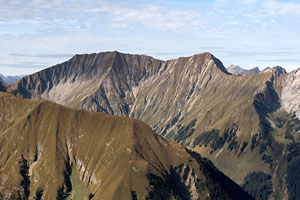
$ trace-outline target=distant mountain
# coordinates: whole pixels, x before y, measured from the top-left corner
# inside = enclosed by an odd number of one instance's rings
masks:
[[[258,67],[255,67],[248,70],[246,69],[244,69],[239,66],[232,65],[228,67],[227,70],[228,72],[232,74],[237,75],[252,74],[252,73],[256,74],[260,73],[260,71]]]
[[[45,101],[24,100],[5,93],[0,93],[0,105],[1,109],[0,122],[0,199],[67,199],[75,197],[79,199],[200,199],[253,199],[236,184],[215,168],[213,164],[196,153],[187,150],[176,143],[167,141],[156,134],[147,125],[140,121],[124,117],[118,117],[102,113],[94,113],[66,108],[56,104]]]
[[[261,73],[268,72],[276,72],[282,74],[287,73],[285,69],[279,66],[277,66],[270,68],[271,67],[267,67],[262,71],[261,72]]]
[[[0,79],[2,79],[2,81],[8,84],[13,84],[14,83],[21,78],[25,76],[24,75],[16,76],[5,76],[2,74],[0,74]]]
[[[218,168],[248,191],[258,199],[288,199],[297,196],[297,181],[300,177],[297,166],[300,161],[298,151],[300,140],[297,133],[300,129],[300,98],[298,88],[300,88],[300,78],[298,70],[287,74],[285,70],[277,66],[263,73],[238,76],[228,73],[222,63],[210,53],[206,53],[165,61],[158,60],[148,56],[124,54],[117,52],[103,52],[105,53],[77,55],[65,62],[31,75],[24,77],[14,84],[9,86],[5,90],[18,96],[35,99],[46,99],[70,107],[131,117],[141,120],[166,139],[175,141],[211,160]]]

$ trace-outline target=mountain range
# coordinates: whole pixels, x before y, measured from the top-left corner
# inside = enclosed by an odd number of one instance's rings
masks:
[[[1,108],[0,121],[0,199],[149,199],[254,199],[216,168],[209,160],[202,158],[199,154],[190,151],[178,144],[164,139],[153,132],[149,126],[142,122],[131,118],[114,116],[102,113],[93,113],[85,111],[66,108],[57,104],[42,100],[25,100],[6,93],[0,92],[0,104]]]
[[[2,90],[23,98],[48,100],[68,107],[85,110],[135,118],[148,124],[157,133],[166,139],[174,141],[193,151],[200,153],[204,157],[209,158],[218,168],[257,199],[297,199],[300,175],[299,170],[300,157],[299,144],[300,116],[299,105],[300,71],[296,70],[289,73],[279,66],[267,69],[260,73],[254,73],[237,76],[227,71],[222,62],[209,53],[205,53],[166,61],[159,60],[148,56],[125,54],[116,51],[94,54],[76,55],[69,60],[63,63],[22,78],[12,85],[3,85]]]
[[[255,67],[250,69],[246,69],[239,67],[241,66],[234,65],[230,65],[227,69],[228,72],[234,75],[238,75],[253,74],[257,74],[266,72],[270,72],[273,71],[274,68],[276,68],[282,72],[279,73],[287,73],[285,69],[280,67],[281,66],[276,66],[272,68],[271,67],[267,67],[261,71],[260,71],[258,67]]]
[[[234,65],[230,65],[227,69],[228,72],[235,75],[241,75],[248,74],[252,73],[257,74],[261,72],[258,67],[255,67],[248,70],[246,69],[244,69],[239,66]]]
[[[0,74],[0,80],[1,80],[6,83],[8,84],[12,84],[14,83],[21,78],[25,76],[24,75],[16,76],[6,76],[2,74]]]

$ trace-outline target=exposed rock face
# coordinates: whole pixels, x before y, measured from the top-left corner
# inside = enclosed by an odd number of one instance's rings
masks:
[[[287,74],[283,68],[277,66],[258,74],[246,74],[242,76],[237,76],[229,74],[220,61],[211,54],[207,53],[166,61],[162,61],[146,56],[123,54],[116,52],[108,52],[99,54],[83,55],[76,55],[69,61],[26,77],[8,88],[7,91],[22,97],[37,99],[47,99],[74,108],[80,108],[91,111],[100,111],[112,114],[132,117],[146,122],[159,134],[166,138],[177,142],[211,159],[217,167],[239,184],[243,184],[245,177],[253,181],[261,177],[251,176],[251,172],[261,172],[262,176],[272,175],[272,193],[266,192],[267,197],[280,200],[296,193],[288,172],[292,171],[299,161],[298,154],[294,152],[297,147],[298,138],[298,118],[293,115],[294,111],[298,116],[298,71]],[[251,191],[259,191],[258,188],[251,188]]]
[[[248,69],[244,69],[239,66],[232,65],[228,67],[227,70],[228,72],[232,74],[237,75],[252,74],[252,73],[256,74],[260,73],[260,71],[258,67],[254,67],[254,68],[247,70]]]
[[[295,113],[299,119],[300,117],[300,106],[299,108],[300,102],[300,69],[297,70],[292,72],[287,75],[286,81],[284,85],[283,85],[281,97],[282,97],[282,103],[285,110],[289,113]]]
[[[86,108],[87,110],[100,111],[117,115],[128,115],[129,111],[129,106],[134,100],[134,88],[160,71],[162,63],[161,61],[145,56],[122,54],[115,52],[86,55],[77,55],[68,61],[64,63],[23,78],[12,87],[17,89],[13,92],[26,98],[39,99],[45,99],[75,108]]]
[[[262,72],[261,70],[261,73],[270,72],[276,73],[279,74],[283,74],[287,73],[285,69],[279,66],[276,66],[271,68],[269,67],[265,68]]]
[[[173,142],[167,141],[156,134],[147,125],[140,121],[124,117],[118,117],[100,113],[93,113],[85,111],[70,109],[45,101],[24,100],[0,91],[0,105],[1,109],[0,118],[0,199],[63,199],[72,195],[79,183],[87,192],[75,193],[85,199],[187,199],[253,199],[236,184],[215,168],[209,161]],[[77,180],[71,178],[74,173],[80,175]]]
[[[193,100],[191,97],[195,93],[199,94],[199,89],[204,90],[211,80],[219,77],[222,78],[222,74],[227,72],[221,62],[208,53],[193,56],[164,62],[145,56],[122,54],[115,52],[104,53],[88,55],[77,55],[65,63],[53,67],[23,78],[17,83],[10,87],[9,91],[13,93],[26,98],[39,99],[45,99],[75,108],[81,108],[92,111],[102,111],[116,115],[132,116],[153,125],[154,118],[157,127],[166,120],[158,120],[161,115],[170,114],[170,116],[177,114],[187,104]]]

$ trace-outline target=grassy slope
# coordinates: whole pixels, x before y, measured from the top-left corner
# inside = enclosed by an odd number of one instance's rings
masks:
[[[208,167],[198,157],[198,161],[190,156],[183,147],[172,142],[168,142],[152,132],[151,128],[139,121],[123,117],[116,117],[100,113],[92,113],[84,111],[68,109],[56,104],[44,101],[25,100],[0,92],[0,105],[1,109],[0,126],[0,152],[1,156],[0,163],[0,192],[4,194],[18,191],[22,193],[21,180],[28,176],[30,181],[27,185],[30,191],[29,198],[33,198],[38,190],[43,190],[43,199],[55,199],[59,190],[62,197],[71,193],[70,183],[73,183],[73,188],[78,190],[79,182],[74,181],[77,177],[71,176],[70,182],[70,172],[73,166],[73,172],[77,170],[84,189],[89,190],[89,194],[93,194],[95,199],[131,199],[131,191],[135,191],[139,198],[143,198],[150,193],[151,188],[147,173],[155,174],[163,179],[167,175],[172,173],[172,166],[190,166],[198,178],[196,183],[203,186],[196,192],[201,196],[213,195],[212,191],[218,191],[219,198],[223,194],[225,199],[238,199],[242,196],[249,198],[240,188],[223,175],[217,175],[223,180],[214,179],[214,173],[218,171],[212,167],[208,172],[202,170],[201,165]],[[20,160],[26,160],[29,168],[28,175],[20,176]],[[222,185],[222,181],[235,188],[234,192]]]

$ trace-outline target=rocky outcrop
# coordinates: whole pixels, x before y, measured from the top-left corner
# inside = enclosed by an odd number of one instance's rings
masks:
[[[295,113],[299,119],[300,117],[300,109],[299,105],[300,99],[300,71],[299,69],[297,70],[292,72],[287,75],[286,80],[286,81],[283,86],[281,96],[282,101],[284,109],[289,113]]]
[[[287,73],[285,69],[279,66],[275,66],[271,68],[269,67],[265,68],[262,72],[261,70],[261,73],[269,72],[273,72],[277,74],[283,74]]]

